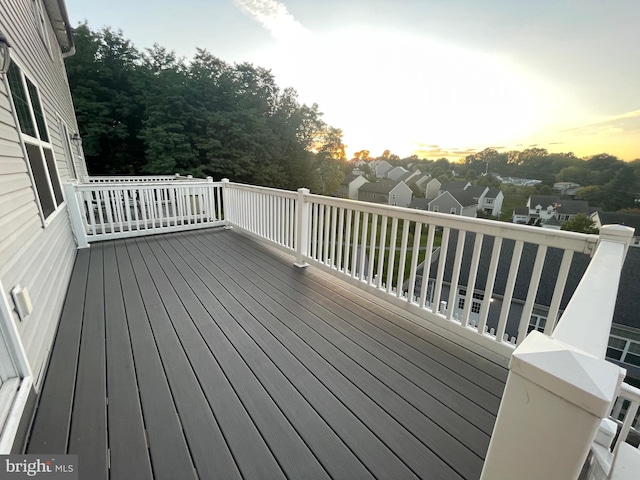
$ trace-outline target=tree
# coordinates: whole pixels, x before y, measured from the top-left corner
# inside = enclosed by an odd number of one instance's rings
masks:
[[[565,221],[562,225],[561,229],[567,231],[571,231],[590,234],[596,234],[600,231],[595,227],[595,222],[586,215],[584,214],[579,214],[569,220]]]

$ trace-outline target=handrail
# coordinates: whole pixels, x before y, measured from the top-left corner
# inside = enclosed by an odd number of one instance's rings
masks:
[[[143,184],[133,182],[117,183],[68,183],[63,186],[73,229],[79,248],[88,247],[90,242],[119,238],[162,233],[225,225],[222,198],[222,183],[190,181],[161,181]]]

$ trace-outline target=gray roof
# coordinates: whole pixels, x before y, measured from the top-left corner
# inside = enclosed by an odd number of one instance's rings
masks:
[[[485,197],[488,198],[497,198],[497,197],[501,192],[501,190],[497,188],[492,188],[494,189],[489,189]]]
[[[401,182],[388,179],[385,179],[378,182],[371,182],[363,184],[358,190],[361,191],[366,191],[374,193],[385,193],[387,194]]]
[[[448,192],[464,207],[466,207],[478,204],[478,200],[474,199],[478,197],[468,190],[454,190]]]
[[[529,209],[526,207],[515,207],[514,210],[514,215],[528,215],[529,213]]]
[[[564,214],[577,214],[581,213],[589,215],[590,211],[588,202],[583,200],[573,200],[561,199],[556,209],[556,212]]]
[[[598,212],[599,219],[602,225],[613,224],[618,224],[627,226],[631,227],[635,229],[635,235],[640,235],[640,214],[636,214],[615,212]]]
[[[475,185],[477,186],[471,186],[467,187],[464,191],[471,193],[474,198],[479,198],[487,189],[487,187],[483,186]]]
[[[410,171],[408,171],[402,175],[397,179],[401,181],[406,181],[406,180],[409,176],[414,175],[414,172]]]
[[[556,226],[560,226],[562,225],[556,215],[553,216],[544,223],[547,225]]]
[[[559,196],[553,195],[531,195],[529,204],[531,208],[535,208],[537,205],[541,205],[543,208],[547,208],[549,206],[554,204],[561,203]]]
[[[353,174],[347,174],[341,184],[344,185],[348,185],[354,180],[362,175],[355,174],[351,173]]]
[[[464,180],[465,181],[454,181],[446,182],[441,185],[440,190],[446,191],[455,190],[462,190],[467,185],[468,181]]]
[[[428,210],[429,206],[430,200],[429,200],[425,198],[414,198],[408,206],[408,208],[418,209],[423,210]]]

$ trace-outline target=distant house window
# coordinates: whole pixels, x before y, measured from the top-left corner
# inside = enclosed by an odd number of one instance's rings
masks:
[[[435,212],[439,212],[439,207],[438,205],[434,205],[432,208],[432,211]]]
[[[616,327],[612,327],[607,350],[606,357],[612,359],[635,366],[640,366],[640,334],[624,330]]]
[[[453,215],[457,214],[457,209],[454,207],[453,206],[450,210],[450,214],[455,214]]]
[[[47,31],[47,17],[44,8],[42,4],[42,0],[32,0],[32,5],[36,27],[44,44],[46,49],[49,54],[51,53],[51,48],[49,38]]]
[[[396,195],[394,192],[391,196],[393,201],[394,200],[396,199]]]
[[[473,297],[471,307],[471,312],[475,314],[479,314],[481,309],[482,301],[484,298],[484,294],[480,293],[474,292],[472,296]],[[459,289],[459,293],[458,308],[463,310],[465,305],[465,298],[467,293],[466,289]]]
[[[494,199],[492,198],[485,198],[485,203],[488,205],[490,205],[494,203]]]
[[[531,332],[532,330],[536,330],[542,332],[544,331],[546,324],[547,319],[546,314],[541,311],[536,311],[535,308],[531,316],[527,333]]]
[[[46,220],[63,202],[62,190],[53,153],[53,149],[49,139],[45,117],[37,87],[22,73],[17,65],[12,62],[7,73],[9,86],[18,121],[29,163],[31,176],[36,190],[43,218]]]

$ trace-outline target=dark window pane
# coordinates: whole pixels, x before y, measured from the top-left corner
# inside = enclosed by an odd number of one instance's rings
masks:
[[[606,353],[606,357],[611,359],[620,360],[620,359],[622,355],[622,351],[609,348],[608,348]]]
[[[640,356],[628,353],[625,357],[624,360],[625,363],[633,365],[640,366]]]
[[[46,218],[55,211],[56,205],[51,190],[47,176],[47,170],[39,147],[31,144],[25,143],[26,148],[38,195],[45,219]]]
[[[44,152],[50,180],[53,188],[57,206],[60,205],[63,201],[62,189],[55,165],[55,161],[51,150],[43,147],[43,152]]]
[[[26,94],[23,86],[21,73],[18,67],[12,62],[10,65],[7,76],[12,96],[21,130],[25,134],[36,138],[36,131],[31,116]]]
[[[29,92],[31,103],[36,121],[41,141],[50,142],[47,134],[45,120],[41,104],[39,98],[37,90],[34,84],[27,78],[26,81]]]

